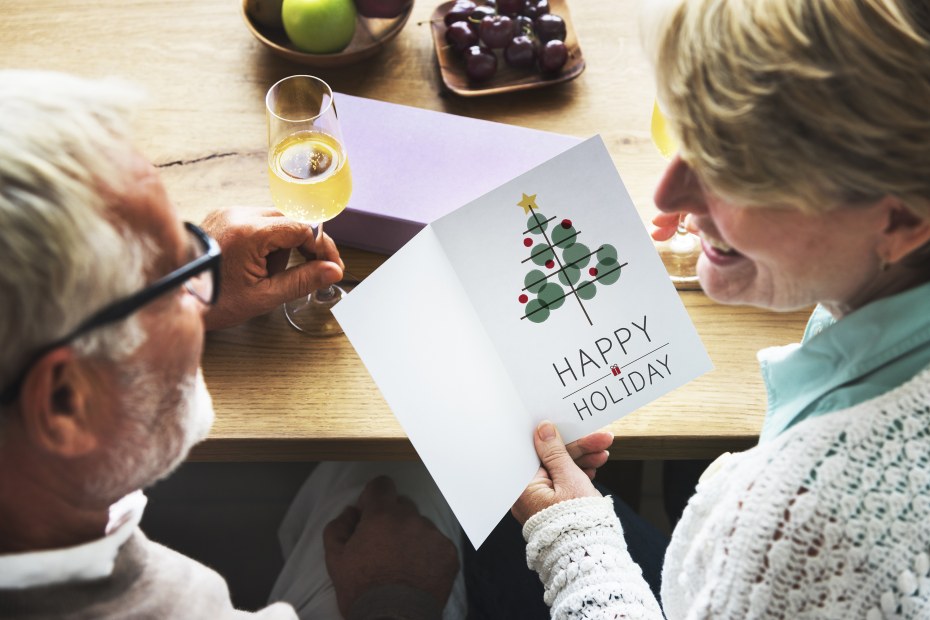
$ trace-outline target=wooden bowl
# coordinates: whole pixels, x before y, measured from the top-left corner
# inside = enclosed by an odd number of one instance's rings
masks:
[[[498,59],[498,69],[495,75],[487,81],[479,82],[471,82],[465,73],[463,60],[445,40],[446,27],[443,18],[456,2],[452,0],[437,6],[431,17],[431,28],[442,79],[447,88],[458,95],[470,97],[503,93],[521,90],[540,88],[568,81],[579,76],[585,68],[585,62],[571,20],[566,0],[550,0],[550,12],[563,18],[566,26],[566,37],[565,42],[568,52],[568,60],[557,75],[547,77],[535,70],[527,69],[516,69],[507,65],[501,53],[497,51]]]
[[[358,17],[355,33],[351,42],[343,51],[331,54],[312,54],[301,51],[290,42],[283,28],[267,27],[255,21],[247,10],[248,0],[243,0],[241,10],[243,18],[249,30],[255,38],[270,50],[273,54],[291,61],[318,68],[330,68],[352,64],[370,57],[382,50],[384,46],[398,35],[408,20],[412,10],[412,3],[399,17],[387,19]]]

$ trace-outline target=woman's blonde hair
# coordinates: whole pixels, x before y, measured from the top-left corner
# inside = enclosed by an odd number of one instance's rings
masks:
[[[659,99],[679,140],[683,157],[710,188],[755,204],[794,206],[807,212],[822,212],[842,204],[894,194],[925,219],[930,216],[930,7],[924,0],[666,0],[649,46],[657,73]]]

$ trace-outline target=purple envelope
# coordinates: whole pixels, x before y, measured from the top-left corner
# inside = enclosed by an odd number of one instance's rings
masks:
[[[353,176],[353,194],[346,210],[323,227],[339,244],[386,254],[394,253],[427,224],[579,143],[579,138],[341,94],[336,94],[337,108]]]

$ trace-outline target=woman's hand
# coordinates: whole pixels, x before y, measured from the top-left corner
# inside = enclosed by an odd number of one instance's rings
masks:
[[[601,495],[594,487],[589,477],[572,458],[554,425],[550,422],[544,421],[537,427],[534,437],[536,451],[541,461],[541,466],[533,479],[512,508],[512,514],[522,525],[534,514],[562,501],[584,497],[600,497]]]
[[[652,238],[656,241],[666,241],[674,236],[678,227],[681,214],[678,212],[660,212],[652,218],[651,222],[654,227],[650,232]]]
[[[588,435],[568,444],[566,448],[569,455],[578,467],[587,475],[590,480],[594,479],[596,470],[605,464],[609,457],[608,449],[612,444],[614,437],[612,433],[604,431],[599,431]]]

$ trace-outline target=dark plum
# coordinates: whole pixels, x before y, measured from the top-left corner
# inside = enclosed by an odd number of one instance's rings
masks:
[[[465,73],[470,80],[478,82],[490,79],[495,73],[497,69],[497,56],[489,49],[476,45],[468,48],[464,53],[465,67]]]
[[[568,52],[564,42],[557,40],[551,40],[544,44],[538,53],[538,61],[541,72],[550,74],[558,72],[564,65],[568,58]]]
[[[479,37],[466,22],[460,21],[452,24],[447,28],[445,35],[446,42],[450,44],[457,52],[461,53],[469,47],[478,43]]]
[[[476,7],[476,4],[470,0],[458,0],[444,17],[444,22],[447,27],[456,22],[467,20],[469,16]]]
[[[553,40],[564,41],[566,36],[566,26],[564,20],[557,15],[551,14],[547,14],[538,16],[534,21],[534,26],[537,37],[544,43]]]
[[[506,47],[513,38],[515,33],[515,23],[510,17],[499,15],[491,17],[485,17],[480,23],[478,33],[483,43],[488,47],[494,49],[500,49]]]
[[[524,35],[515,37],[505,49],[504,56],[507,63],[511,66],[517,68],[530,68],[534,66],[536,58],[536,46],[533,39]]]

